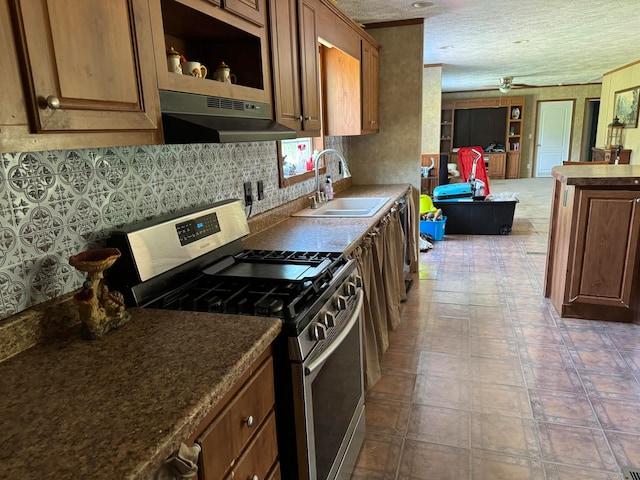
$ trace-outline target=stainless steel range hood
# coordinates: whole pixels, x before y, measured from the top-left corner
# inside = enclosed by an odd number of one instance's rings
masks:
[[[297,132],[279,124],[271,119],[271,108],[269,104],[171,91],[160,90],[160,97],[165,143],[218,143],[279,140],[295,138]]]

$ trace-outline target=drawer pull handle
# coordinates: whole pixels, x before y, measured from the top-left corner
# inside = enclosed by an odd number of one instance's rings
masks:
[[[248,427],[252,427],[254,423],[254,419],[253,416],[248,416],[250,417],[246,418],[245,422]]]
[[[258,475],[253,475],[253,476],[248,478],[248,480],[259,480],[259,479]]]

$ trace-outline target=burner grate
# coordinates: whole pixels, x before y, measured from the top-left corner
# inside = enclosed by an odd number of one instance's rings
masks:
[[[625,480],[640,480],[640,468],[632,467],[622,467],[622,470]]]
[[[257,261],[267,263],[288,263],[299,264],[318,265],[328,259],[334,260],[340,257],[341,253],[329,252],[316,252],[284,251],[260,250],[246,250],[234,256],[237,259],[248,261]]]

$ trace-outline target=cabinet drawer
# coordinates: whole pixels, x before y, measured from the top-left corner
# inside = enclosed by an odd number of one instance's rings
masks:
[[[278,456],[275,418],[273,411],[259,434],[251,442],[247,450],[227,477],[228,480],[233,478],[244,479],[252,479],[255,475],[259,479],[265,479],[269,473]]]
[[[258,430],[275,404],[273,368],[273,361],[270,357],[241,390],[238,394],[204,432],[197,440],[202,447],[201,460],[205,478],[221,478],[227,469],[238,456],[249,440]],[[251,417],[251,422],[246,421]]]

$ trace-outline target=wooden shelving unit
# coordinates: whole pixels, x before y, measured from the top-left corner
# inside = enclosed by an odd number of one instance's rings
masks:
[[[507,124],[507,142],[505,143],[507,150],[506,169],[505,178],[511,179],[519,177],[520,157],[521,146],[522,144],[524,103],[522,97],[513,98],[518,101],[512,101],[509,110],[509,118]]]
[[[456,162],[456,156],[453,152],[453,139],[455,128],[455,110],[462,109],[507,107],[507,126],[504,143],[506,152],[492,162],[492,178],[519,178],[520,160],[520,154],[523,142],[524,124],[523,118],[524,112],[524,97],[509,97],[505,98],[495,98],[458,100],[443,102],[441,108],[441,121],[440,154],[448,154],[452,162]],[[513,115],[517,108],[520,115]]]
[[[448,153],[450,154],[453,147],[452,143],[453,139],[454,119],[454,110],[453,106],[443,104],[441,112],[441,125],[440,148],[440,153]]]

